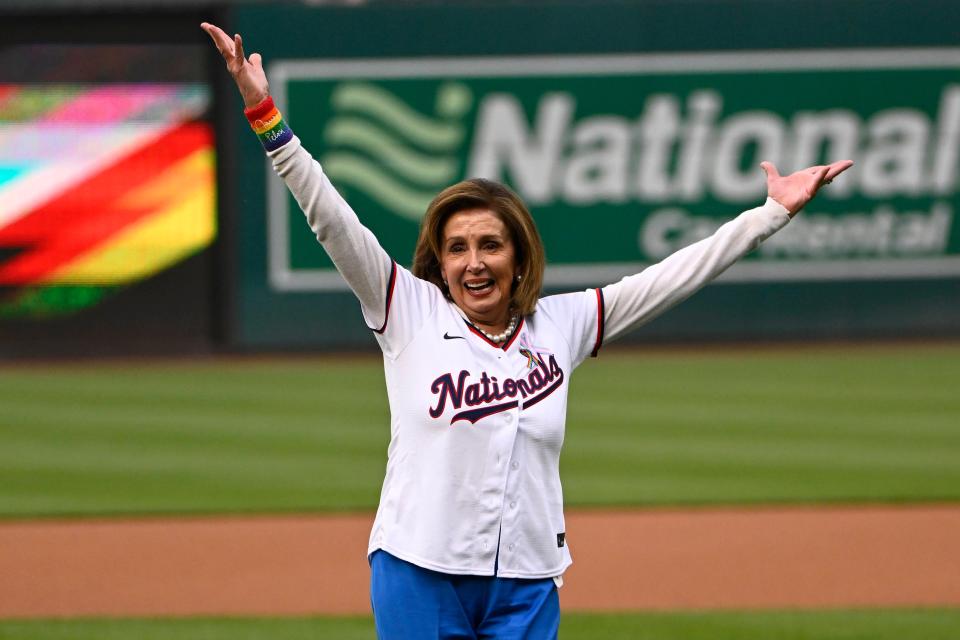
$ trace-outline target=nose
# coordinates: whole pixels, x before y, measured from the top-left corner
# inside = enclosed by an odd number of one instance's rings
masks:
[[[483,270],[484,266],[480,252],[475,249],[469,251],[467,270],[473,273],[477,273]]]

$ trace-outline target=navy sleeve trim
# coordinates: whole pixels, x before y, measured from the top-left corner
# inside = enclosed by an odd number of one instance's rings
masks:
[[[396,261],[392,261],[391,271],[386,290],[386,294],[385,313],[383,325],[378,329],[370,328],[376,333],[381,334],[385,331],[389,317],[390,310],[395,286],[397,267]]]
[[[603,294],[601,288],[595,289],[597,297],[598,312],[597,327],[597,331],[595,345],[590,355],[592,357],[596,357],[602,345],[604,333],[604,328],[605,310]]]

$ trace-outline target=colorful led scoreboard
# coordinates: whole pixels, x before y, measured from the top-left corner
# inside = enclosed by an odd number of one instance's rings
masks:
[[[0,47],[0,355],[127,352],[141,344],[173,352],[181,350],[178,342],[209,343],[212,321],[213,261],[206,258],[217,234],[215,140],[211,116],[212,90],[206,78],[204,50],[199,44],[94,44],[23,44]]]
[[[210,244],[215,234],[213,137],[210,125],[197,120],[208,106],[208,90],[199,84],[100,84],[2,85],[0,89],[0,283],[7,293],[0,302],[0,315],[29,316],[67,314],[96,303],[110,291],[156,274]]]

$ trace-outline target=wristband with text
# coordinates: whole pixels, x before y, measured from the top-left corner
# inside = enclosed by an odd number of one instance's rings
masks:
[[[293,135],[291,130],[286,124],[271,97],[267,96],[263,101],[252,107],[245,109],[244,113],[254,131],[258,136],[262,144],[267,151],[272,151],[282,146],[291,140]]]

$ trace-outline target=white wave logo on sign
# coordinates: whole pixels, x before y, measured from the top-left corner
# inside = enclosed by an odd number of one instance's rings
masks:
[[[418,221],[437,192],[456,181],[460,149],[465,136],[465,127],[462,120],[472,104],[472,94],[465,85],[454,82],[443,83],[437,91],[435,114],[423,114],[413,109],[393,94],[376,85],[362,82],[347,82],[336,86],[331,99],[335,116],[329,120],[324,134],[327,149],[320,161],[334,184],[351,187],[366,194],[384,208],[402,217]]]

